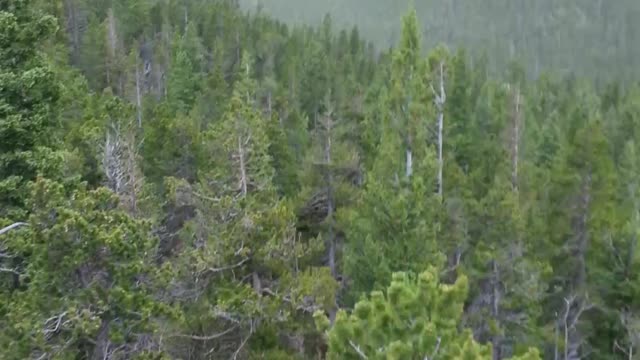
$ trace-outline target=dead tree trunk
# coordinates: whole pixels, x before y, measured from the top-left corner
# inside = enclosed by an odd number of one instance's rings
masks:
[[[443,170],[444,164],[443,151],[444,133],[443,135],[444,127],[444,108],[446,101],[446,95],[444,83],[444,63],[440,61],[439,72],[439,92],[438,94],[431,85],[431,88],[435,97],[434,102],[438,112],[437,119],[437,129],[438,165],[437,176],[438,194],[441,198],[443,195]]]
[[[593,306],[586,295],[578,295],[574,293],[564,299],[565,305],[564,313],[562,317],[563,339],[564,347],[563,360],[577,360],[581,359],[580,350],[584,340],[578,329],[578,325],[584,312],[590,310]]]
[[[521,130],[521,98],[520,89],[517,87],[515,91],[514,107],[512,119],[512,136],[511,140],[512,144],[511,148],[512,178],[512,186],[517,193],[519,180],[518,181],[519,171],[519,154]]]
[[[582,314],[593,306],[589,301],[585,290],[587,278],[586,277],[586,255],[589,245],[588,222],[589,209],[591,205],[591,199],[592,173],[590,167],[583,176],[577,200],[576,212],[574,217],[572,226],[575,237],[573,241],[571,257],[577,262],[573,271],[572,278],[570,279],[572,291],[564,300],[565,304],[564,314],[562,319],[564,350],[564,360],[576,360],[581,358],[580,351],[584,341],[584,338],[578,327]]]
[[[110,358],[109,353],[109,349],[111,344],[109,340],[109,331],[110,323],[108,319],[103,319],[100,326],[97,337],[95,341],[95,346],[91,358],[93,360],[104,360]]]
[[[143,179],[137,163],[138,157],[135,132],[131,130],[131,126],[127,126],[127,129],[123,129],[119,124],[113,124],[107,133],[103,147],[102,162],[103,171],[106,178],[106,186],[119,196],[122,206],[130,213],[135,215],[137,212],[137,197],[141,190]]]
[[[239,160],[240,182],[240,189],[243,197],[247,196],[248,188],[248,181],[246,167],[245,151],[243,142],[242,137],[238,136],[238,154]]]
[[[501,286],[500,273],[497,261],[494,260],[492,263],[492,302],[491,306],[492,316],[498,328],[502,327],[501,326],[500,312],[501,300]],[[496,334],[492,336],[493,359],[498,360],[502,359],[501,347],[502,343],[502,335]]]
[[[135,80],[136,84],[136,102],[137,118],[138,128],[142,128],[142,117],[141,94],[140,73],[139,69],[138,58],[136,58]]]
[[[407,178],[411,177],[412,176],[413,168],[413,156],[412,151],[410,145],[407,145],[407,147],[405,151],[405,156],[406,162],[405,166],[406,172],[405,174]]]
[[[108,58],[107,60],[108,64],[106,68],[107,84],[108,86],[112,86],[114,81],[113,76],[114,78],[113,70],[116,61],[118,48],[117,43],[118,42],[115,17],[113,11],[113,9],[109,9],[107,16],[107,34],[108,54]]]

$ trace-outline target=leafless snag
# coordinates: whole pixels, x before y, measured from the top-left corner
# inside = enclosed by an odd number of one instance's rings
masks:
[[[16,228],[23,226],[28,226],[28,224],[23,222],[18,222],[0,229],[0,235],[2,235]]]
[[[53,335],[58,333],[60,331],[63,324],[63,320],[67,314],[67,312],[64,312],[56,316],[50,318],[45,321],[45,325],[44,334],[47,339],[50,339]]]
[[[0,273],[11,273],[16,275],[20,275],[20,274],[17,270],[9,268],[0,267]]]
[[[367,360],[369,358],[364,353],[359,346],[353,343],[353,341],[349,340],[349,343],[350,345],[359,356],[363,359]]]
[[[49,353],[45,352],[44,352],[38,357],[34,359],[37,360],[43,360],[47,358],[48,356],[49,358]]]
[[[444,84],[444,62],[440,62],[439,71],[439,92],[438,94],[431,83],[430,87],[434,96],[434,102],[438,111],[438,121],[437,119],[438,135],[437,141],[438,149],[438,172],[437,176],[438,186],[438,195],[442,197],[443,195],[443,168],[444,164],[443,153],[443,139],[444,117],[444,108],[446,101],[446,94]]]
[[[519,174],[519,149],[521,133],[522,122],[521,115],[521,94],[518,86],[515,91],[515,98],[514,103],[513,117],[512,140],[512,148],[511,152],[512,160],[512,186],[514,191],[518,192]]]
[[[102,165],[108,187],[119,196],[123,204],[128,211],[135,214],[137,210],[137,198],[142,186],[142,175],[137,163],[137,159],[138,155],[136,141],[134,132],[123,129],[118,124],[114,124],[108,129],[103,147]]]
[[[239,186],[241,191],[242,197],[246,197],[248,190],[248,179],[247,175],[246,166],[245,152],[241,137],[238,137],[238,155],[239,159],[240,179],[240,184]],[[245,147],[249,139],[249,137],[245,142]]]
[[[562,320],[564,332],[564,359],[567,360],[574,357],[570,357],[570,352],[576,352],[582,343],[582,339],[571,339],[571,335],[576,335],[576,328],[583,313],[595,307],[595,305],[589,301],[587,294],[583,297],[574,294],[572,294],[564,299],[565,305],[565,309]]]
[[[434,350],[431,355],[432,356],[425,356],[424,360],[434,360],[438,353],[441,345],[441,337],[438,337],[437,340],[436,346]]]
[[[242,342],[239,347],[234,353],[233,356],[233,360],[237,360],[237,358],[243,348],[253,334],[255,330],[255,326],[253,318],[249,320],[250,325],[250,329],[249,333]]]
[[[217,268],[209,268],[204,271],[207,273],[217,273],[237,268],[243,265],[251,259],[247,258],[246,258],[241,261],[235,264],[223,267]]]
[[[621,345],[616,339],[614,342],[614,348],[619,350],[626,355],[629,360],[633,359],[635,355],[636,357],[634,350],[640,342],[640,319],[634,316],[634,314],[627,310],[623,310],[620,314],[620,321],[622,325],[625,329],[627,333],[627,344]]]

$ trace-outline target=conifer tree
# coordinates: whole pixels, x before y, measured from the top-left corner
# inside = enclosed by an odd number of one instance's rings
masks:
[[[224,77],[224,71],[223,64],[224,60],[223,53],[217,46],[213,56],[214,63],[208,73],[203,79],[203,83],[200,88],[202,89],[196,99],[192,115],[198,118],[202,129],[206,129],[211,124],[218,121],[222,118],[229,95],[229,87]]]
[[[301,179],[304,185],[301,195],[305,202],[299,214],[298,228],[308,228],[312,235],[319,235],[324,241],[327,252],[326,263],[334,277],[338,276],[339,257],[338,249],[343,247],[338,243],[343,231],[336,226],[336,212],[349,205],[353,201],[355,188],[360,182],[360,174],[358,154],[347,138],[348,130],[346,121],[334,106],[329,92],[325,98],[324,113],[319,118],[315,126],[311,146],[309,150]]]
[[[583,103],[577,101],[572,104],[567,122],[567,142],[556,159],[556,163],[551,174],[553,203],[548,205],[550,238],[556,243],[550,256],[557,278],[550,285],[561,290],[554,298],[558,316],[556,320],[564,336],[563,343],[565,357],[583,353],[585,339],[590,337],[597,325],[591,322],[590,311],[598,301],[599,291],[594,285],[599,277],[610,272],[603,257],[606,253],[608,234],[613,225],[613,203],[609,201],[614,195],[616,181],[608,145],[602,129],[598,114],[592,103]],[[578,127],[576,123],[589,119],[585,125]]]
[[[87,23],[86,30],[80,40],[80,46],[78,52],[78,67],[86,77],[91,89],[98,91],[104,90],[107,86],[106,65],[107,54],[106,39],[106,29],[102,24],[100,19],[94,14],[87,15]]]
[[[302,73],[300,75],[299,101],[302,109],[312,122],[321,115],[324,96],[330,85],[328,58],[324,56],[326,50],[323,48],[323,44],[313,40],[308,42],[306,51],[304,53]]]
[[[250,77],[249,56],[245,54],[242,61],[243,71],[236,83],[225,115],[219,123],[212,125],[205,136],[209,145],[209,170],[201,175],[199,184],[190,191],[197,213],[192,225],[186,229],[185,253],[189,261],[185,265],[190,277],[186,283],[194,292],[208,294],[191,305],[210,312],[206,318],[191,312],[186,323],[199,327],[201,331],[227,330],[237,327],[241,338],[235,342],[239,353],[248,338],[257,337],[274,338],[277,334],[268,334],[271,324],[282,324],[288,321],[288,313],[302,305],[302,293],[306,294],[300,286],[305,264],[305,255],[310,251],[317,251],[312,245],[300,242],[295,233],[293,212],[287,201],[279,199],[274,182],[275,173],[269,154],[268,124],[255,104],[255,84]],[[329,276],[323,275],[312,280],[328,285],[336,282]],[[232,356],[232,352],[226,353],[221,349],[217,356]],[[318,296],[331,296],[325,293],[317,293]]]
[[[251,359],[324,358],[328,339],[329,358],[439,358],[454,350],[463,358],[507,358],[537,346],[548,359],[633,358],[639,350],[639,313],[637,188],[640,99],[633,68],[634,46],[636,0],[621,0],[606,7],[601,0],[542,0],[522,5],[500,0],[447,2],[423,1],[404,18],[402,32],[391,31],[402,2],[366,0],[368,7],[381,11],[374,27],[344,30],[346,16],[367,19],[359,0],[329,1],[331,16],[317,17],[322,2],[269,0],[260,11],[244,13],[238,0],[179,0],[0,0],[0,329],[0,358],[195,358]],[[264,10],[276,5],[285,14],[301,4],[314,12],[314,24],[289,25],[269,17]],[[429,286],[442,304],[431,318],[423,316],[429,301],[405,301],[421,291],[420,272],[431,265]],[[315,310],[328,314],[331,329],[327,339],[312,325]],[[450,338],[414,333],[417,322],[399,323],[401,318],[419,319]],[[450,300],[446,293],[463,281],[466,273],[469,297]],[[392,311],[370,312],[363,321],[357,313],[381,300]],[[400,38],[397,48],[377,48],[363,39],[389,44]],[[61,31],[51,33],[56,22],[42,13],[56,14]],[[455,56],[435,41],[457,45]],[[178,316],[167,317],[167,303],[174,304]],[[607,78],[624,71],[624,78],[614,83]],[[420,13],[428,14],[424,27],[416,19]],[[451,319],[444,327],[437,311]],[[347,308],[361,299],[349,317]],[[524,55],[530,64],[513,61]]]
[[[387,96],[379,100],[383,105],[384,114],[377,154],[367,178],[360,203],[355,206],[353,211],[345,213],[343,220],[347,229],[348,241],[345,268],[354,296],[362,292],[367,292],[384,285],[390,278],[393,272],[404,270],[417,272],[426,265],[442,266],[442,254],[436,244],[436,221],[438,214],[438,201],[436,191],[436,170],[433,148],[429,145],[427,133],[429,110],[429,97],[426,82],[427,71],[426,62],[420,58],[418,29],[416,16],[414,10],[405,17],[402,41],[393,56],[390,88]]]
[[[118,198],[105,188],[90,191],[81,185],[76,189],[69,190],[58,183],[39,178],[33,185],[29,203],[31,212],[28,224],[24,229],[10,233],[3,240],[11,252],[9,256],[25,253],[29,255],[25,262],[14,268],[4,269],[0,277],[12,272],[19,276],[19,286],[14,290],[3,289],[0,303],[1,323],[4,331],[0,338],[7,359],[21,359],[33,357],[81,358],[131,357],[154,349],[153,328],[155,319],[163,314],[170,315],[171,310],[155,298],[163,272],[153,266],[152,258],[156,244],[147,222],[135,220],[118,208]]]
[[[621,204],[619,216],[621,221],[617,227],[619,231],[611,238],[607,259],[609,274],[604,273],[600,281],[609,281],[614,284],[603,296],[603,300],[611,312],[596,320],[598,324],[593,337],[594,342],[603,343],[599,346],[606,346],[602,340],[608,339],[607,332],[616,334],[614,342],[614,352],[622,354],[626,357],[633,357],[638,351],[640,331],[638,327],[639,313],[640,309],[637,302],[640,280],[637,274],[630,269],[638,266],[639,259],[637,247],[637,236],[640,223],[639,202],[637,180],[638,163],[637,146],[633,140],[629,140],[625,145],[618,171],[620,175],[619,187]]]
[[[520,120],[524,113],[509,86],[488,83],[480,94],[483,104],[494,104],[495,107],[478,107],[475,116],[469,119],[467,129],[471,132],[483,127],[502,136],[475,139],[465,160],[468,172],[464,180],[469,188],[462,198],[466,224],[467,238],[458,249],[464,249],[454,263],[464,268],[472,280],[470,303],[465,319],[478,339],[492,342],[494,359],[502,359],[510,355],[516,348],[536,344],[539,340],[540,331],[536,323],[541,310],[539,305],[545,295],[546,287],[543,281],[547,268],[543,256],[535,256],[546,247],[541,239],[527,234],[528,220],[532,216],[530,208],[530,195],[533,190],[519,185],[529,183],[531,175],[520,160],[517,164],[513,160],[513,123]],[[527,170],[518,172],[520,177],[514,178],[514,166]]]
[[[460,331],[459,325],[468,288],[468,279],[461,275],[452,286],[439,283],[438,270],[432,267],[417,276],[405,273],[395,273],[386,292],[374,291],[369,298],[359,301],[350,315],[340,310],[332,327],[322,313],[316,313],[316,324],[322,330],[328,330],[328,359],[430,359],[434,358],[451,359],[491,359],[491,346],[479,344],[474,340],[470,331]],[[540,359],[537,350],[533,349],[523,355],[513,359]]]
[[[196,95],[199,91],[197,76],[198,72],[197,65],[194,61],[199,49],[190,42],[197,41],[192,33],[194,31],[189,27],[190,30],[182,36],[176,35],[173,46],[173,51],[171,61],[171,71],[168,76],[167,83],[167,97],[172,110],[180,113],[187,114],[191,109],[195,101]]]
[[[37,12],[30,1],[4,1],[0,9],[0,74],[0,208],[0,217],[10,216],[16,220],[24,215],[24,200],[28,193],[25,186],[27,181],[33,180],[38,175],[56,176],[59,159],[51,150],[56,147],[55,137],[51,136],[57,124],[57,103],[60,89],[51,68],[38,47],[56,31],[56,19]]]

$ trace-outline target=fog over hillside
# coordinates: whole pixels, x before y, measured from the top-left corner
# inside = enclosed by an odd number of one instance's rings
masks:
[[[636,19],[640,18],[640,1],[632,0],[572,0],[562,1],[548,0],[532,1],[488,0],[484,1],[466,0],[412,0],[422,24],[422,36],[427,48],[443,42],[452,47],[466,47],[476,56],[486,51],[493,70],[501,68],[512,58],[524,62],[531,74],[537,74],[546,69],[565,73],[569,71],[591,76],[597,71],[599,79],[621,78],[625,80],[636,79],[640,76],[640,48],[631,46],[640,39],[640,26]],[[319,24],[327,13],[338,28],[348,28],[356,24],[364,37],[372,41],[380,48],[386,48],[394,44],[399,35],[401,17],[411,5],[409,0],[390,1],[386,0],[240,0],[241,5],[252,11],[260,7],[266,12],[290,23]]]

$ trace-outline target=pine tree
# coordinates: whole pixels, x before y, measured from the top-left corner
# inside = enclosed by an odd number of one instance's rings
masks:
[[[78,52],[78,68],[81,69],[91,88],[96,91],[101,91],[107,87],[107,64],[105,59],[107,59],[106,34],[106,28],[102,25],[101,20],[94,15],[87,15],[87,28],[80,40],[80,46]]]
[[[1,322],[4,331],[0,338],[7,359],[22,359],[31,357],[82,358],[102,358],[106,356],[130,357],[148,351],[154,351],[154,321],[163,314],[170,315],[172,311],[156,297],[164,272],[153,266],[152,258],[156,244],[147,222],[135,220],[119,209],[117,196],[104,188],[89,191],[81,185],[76,189],[65,189],[60,183],[39,179],[33,185],[29,203],[31,212],[28,224],[23,230],[11,232],[4,240],[12,254],[28,254],[26,261],[13,268],[3,270],[1,276],[14,272],[19,278],[19,286],[14,290],[3,290],[0,304]]]
[[[536,324],[541,312],[540,304],[545,295],[546,287],[544,280],[547,269],[544,257],[536,255],[545,248],[544,242],[538,237],[530,235],[534,226],[528,223],[529,219],[536,216],[531,210],[531,195],[537,189],[529,188],[532,175],[518,151],[522,141],[522,135],[514,133],[514,127],[522,124],[525,113],[521,106],[522,94],[508,86],[488,83],[480,94],[481,98],[478,102],[489,106],[478,107],[475,116],[469,119],[467,127],[470,132],[483,128],[500,135],[493,137],[480,137],[469,143],[468,154],[465,158],[468,174],[464,178],[467,191],[458,191],[460,204],[465,224],[465,237],[456,250],[459,257],[455,259],[454,267],[461,266],[472,280],[470,305],[465,316],[466,324],[474,330],[474,334],[478,340],[492,342],[495,359],[503,359],[521,347],[536,344],[540,341],[540,330]]]
[[[301,108],[312,122],[323,112],[322,107],[324,96],[329,88],[330,84],[329,76],[330,70],[327,57],[324,56],[325,52],[321,43],[314,41],[310,41],[307,45],[309,49],[304,52],[302,73],[300,75],[300,83],[299,96]]]
[[[321,115],[316,123],[311,144],[301,177],[304,186],[301,195],[305,202],[299,214],[298,228],[307,228],[311,235],[318,235],[325,240],[326,253],[326,263],[334,277],[338,276],[339,255],[337,254],[342,245],[338,243],[343,231],[336,225],[336,212],[350,205],[354,198],[355,187],[359,184],[361,176],[360,172],[358,154],[347,138],[348,132],[347,122],[334,107],[331,95],[327,94],[325,98],[325,113]]]
[[[172,110],[179,113],[187,114],[193,106],[196,98],[196,95],[199,91],[199,83],[197,80],[197,65],[194,61],[194,53],[197,54],[198,49],[194,49],[189,40],[193,40],[193,35],[189,36],[193,30],[183,36],[178,37],[174,40],[172,57],[171,62],[172,66],[167,81],[167,99],[170,104]]]
[[[420,59],[419,40],[415,11],[406,16],[401,44],[393,56],[390,88],[387,95],[378,100],[384,113],[376,157],[368,174],[360,203],[354,206],[354,210],[345,214],[342,221],[347,230],[348,240],[345,269],[354,296],[377,288],[389,281],[393,272],[405,270],[417,272],[426,265],[442,266],[442,255],[436,243],[436,222],[439,206],[436,191],[436,167],[433,150],[428,141],[427,127],[430,119],[428,87],[426,83],[427,71],[426,62]]]
[[[607,252],[603,260],[607,265],[601,270],[594,272],[598,283],[609,283],[613,286],[603,288],[601,292],[603,304],[608,310],[600,314],[595,314],[594,322],[596,324],[591,341],[597,348],[605,349],[607,345],[613,343],[613,352],[627,358],[635,356],[638,350],[638,338],[640,334],[638,326],[639,305],[637,301],[640,282],[639,278],[631,269],[638,265],[637,236],[640,217],[638,210],[638,193],[637,178],[638,164],[637,146],[633,140],[629,140],[625,145],[617,173],[620,175],[618,186],[618,198],[620,202],[616,216],[617,221],[611,232]]]
[[[223,55],[220,50],[216,50],[214,57],[214,61],[213,68],[203,80],[203,83],[200,88],[202,89],[195,102],[193,113],[191,115],[198,118],[202,128],[205,129],[210,125],[218,121],[222,118],[229,95],[229,87],[224,77],[223,61],[224,61]]]
[[[244,13],[237,0],[42,0],[20,1],[0,0],[0,314],[2,358],[157,358],[322,358],[328,341],[330,358],[433,358],[446,357],[452,346],[464,353],[456,358],[506,358],[535,345],[552,359],[633,358],[638,352],[639,295],[637,243],[637,146],[640,94],[629,65],[637,50],[632,45],[637,0],[624,0],[607,7],[599,0],[542,0],[525,4],[488,0],[479,5],[467,0],[438,4],[424,0],[404,18],[402,31],[393,31],[402,4],[380,0],[366,0],[385,16],[374,24],[342,31],[346,16],[365,19],[360,0],[324,2],[333,9],[328,17],[316,18],[322,3],[269,0],[263,10],[277,5],[284,14],[304,3],[317,25],[287,25],[259,11]],[[442,303],[442,315],[456,310],[446,327],[421,315],[429,301],[393,307],[421,290],[419,271],[431,265],[432,286],[440,296],[467,277],[469,297]],[[408,331],[413,326],[390,321],[378,328],[369,321],[399,320],[402,316],[432,325],[452,336],[447,340]],[[313,327],[311,313],[320,309],[334,326],[327,340]],[[370,313],[363,322],[357,313],[380,299],[394,311]],[[50,33],[45,11],[56,15],[62,31]],[[472,45],[452,54],[434,41]],[[389,44],[400,38],[397,48],[380,49],[362,39]],[[175,305],[179,316],[167,317],[167,302]],[[36,181],[34,193],[26,191],[39,174],[52,179]],[[611,83],[611,75],[625,70],[625,78]],[[354,311],[337,312],[361,299]],[[513,60],[529,58],[526,68]],[[417,23],[424,12],[427,26]],[[544,39],[553,30],[552,44]]]
[[[439,270],[432,267],[417,276],[408,273],[395,273],[385,293],[378,291],[372,292],[370,298],[359,301],[351,314],[340,311],[332,328],[323,313],[316,313],[316,324],[322,330],[327,331],[328,345],[327,359],[421,359],[428,358],[457,359],[491,359],[491,346],[478,344],[473,338],[470,331],[459,331],[459,325],[469,284],[466,276],[460,276],[453,285],[440,284],[438,274]],[[539,359],[538,350],[532,349],[525,354],[513,359]]]
[[[305,257],[309,251],[317,251],[312,245],[300,242],[295,233],[293,212],[287,201],[279,199],[274,182],[275,173],[269,154],[268,124],[255,104],[255,84],[250,77],[249,56],[244,54],[242,64],[244,70],[235,85],[228,108],[220,122],[212,125],[205,135],[208,144],[209,168],[199,176],[200,182],[195,186],[185,185],[187,197],[198,211],[192,223],[185,230],[183,249],[186,275],[185,285],[197,293],[208,294],[193,303],[186,303],[187,308],[208,309],[208,315],[204,317],[196,311],[188,313],[186,323],[202,330],[204,338],[209,331],[238,329],[234,342],[239,347],[250,338],[263,337],[270,339],[276,336],[270,329],[278,324],[284,330],[290,313],[300,306],[304,308],[303,295],[331,296],[326,293],[305,293],[302,286]],[[330,288],[335,281],[328,276],[314,278]],[[221,357],[234,356],[222,347],[216,354]],[[226,340],[222,336],[218,341]]]
[[[5,1],[0,8],[0,31],[3,35],[0,40],[0,205],[0,216],[8,216],[16,219],[24,216],[24,199],[28,194],[25,186],[27,181],[33,180],[38,175],[56,176],[59,158],[51,149],[57,147],[53,131],[57,123],[56,106],[60,89],[46,58],[40,53],[39,46],[56,31],[56,19],[36,12],[29,1]]]
[[[471,87],[474,85],[472,81],[472,75],[467,63],[468,56],[462,49],[453,57],[451,67],[450,76],[452,79],[448,99],[447,114],[451,124],[447,128],[448,145],[446,148],[451,150],[455,149],[455,157],[457,164],[463,171],[468,169],[470,165],[469,160],[473,153],[470,148],[472,140],[471,136],[472,108]]]
[[[565,356],[575,356],[584,350],[582,343],[598,326],[590,321],[589,312],[598,300],[599,292],[595,284],[600,282],[598,278],[608,272],[606,262],[603,257],[606,253],[608,233],[613,226],[613,204],[610,200],[614,195],[616,181],[607,141],[604,135],[597,111],[594,107],[596,103],[576,100],[571,106],[567,120],[567,142],[558,155],[551,175],[553,204],[547,204],[549,219],[549,236],[556,244],[552,247],[556,250],[550,254],[557,280],[550,284],[559,291],[555,298],[558,316],[556,320],[566,337],[564,346]],[[577,126],[587,118],[586,125]]]

